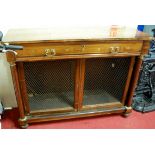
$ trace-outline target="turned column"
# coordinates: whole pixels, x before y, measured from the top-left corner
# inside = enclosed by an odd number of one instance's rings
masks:
[[[11,52],[7,52],[6,54],[7,58],[8,63],[9,61],[12,77],[13,82],[16,98],[19,111],[19,125],[23,128],[27,128],[28,124],[27,123],[27,118],[26,118],[23,105],[22,100],[20,89],[18,76],[16,64],[16,58],[15,53],[14,53],[10,51]]]

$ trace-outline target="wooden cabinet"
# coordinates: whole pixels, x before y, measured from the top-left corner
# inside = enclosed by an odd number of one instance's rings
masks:
[[[132,98],[135,86],[136,85],[139,73],[139,69],[141,65],[143,57],[148,51],[150,38],[146,34],[138,32],[138,35],[132,38],[116,38],[88,39],[64,39],[54,40],[50,37],[43,41],[39,40],[33,41],[29,40],[15,41],[12,39],[11,41],[7,41],[7,36],[3,42],[8,42],[11,44],[21,45],[25,48],[21,51],[16,51],[17,55],[11,52],[7,53],[8,62],[10,63],[12,74],[20,116],[19,120],[19,124],[22,128],[26,128],[30,123],[65,119],[91,116],[117,113],[126,115],[130,113],[132,109],[131,106]]]

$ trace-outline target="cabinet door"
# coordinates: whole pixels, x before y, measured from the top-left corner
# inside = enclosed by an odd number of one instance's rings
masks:
[[[23,63],[24,76],[25,78],[25,83],[26,91],[25,96],[24,103],[27,103],[27,107],[29,107],[29,109],[30,113],[47,112],[53,112],[70,111],[74,110],[75,106],[74,101],[75,100],[74,95],[74,91],[75,67],[76,61],[74,60],[58,60],[54,61],[26,62]],[[27,97],[27,102],[26,100]]]
[[[131,76],[132,69],[134,63],[133,58],[127,57],[129,58],[98,58],[86,59],[85,64],[84,86],[83,99],[82,107],[85,108],[102,107],[114,105],[119,106],[123,105],[125,100]]]

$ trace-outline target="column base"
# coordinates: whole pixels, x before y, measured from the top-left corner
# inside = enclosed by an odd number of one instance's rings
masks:
[[[128,106],[124,107],[126,108],[125,112],[121,115],[124,117],[128,117],[131,113],[132,111],[132,107],[126,107]]]
[[[28,126],[27,119],[26,115],[25,117],[21,119],[20,117],[18,121],[19,122],[19,126],[23,129],[26,129]]]

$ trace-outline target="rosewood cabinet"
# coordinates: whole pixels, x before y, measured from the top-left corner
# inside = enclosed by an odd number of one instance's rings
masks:
[[[50,31],[43,34],[40,33],[39,37],[34,40],[30,37],[34,35],[30,30],[29,35],[21,31],[17,30],[12,33],[8,32],[3,41],[12,44],[21,45],[25,48],[21,51],[15,51],[18,53],[7,52],[7,59],[11,67],[12,77],[15,89],[18,106],[20,115],[19,122],[20,127],[25,128],[31,123],[38,122],[57,120],[92,116],[117,113],[119,114],[128,115],[132,110],[131,106],[132,98],[139,74],[139,69],[141,65],[143,57],[148,51],[150,38],[145,34],[138,31],[135,37],[122,37],[118,36],[114,37],[99,38],[71,39],[62,38],[58,39],[54,39],[49,35]],[[40,36],[44,36],[42,41]]]

